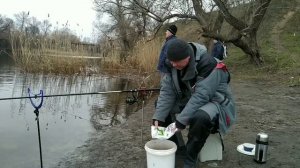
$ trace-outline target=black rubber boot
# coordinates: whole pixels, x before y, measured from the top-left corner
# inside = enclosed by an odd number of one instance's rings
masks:
[[[192,119],[190,123],[190,129],[188,135],[188,141],[186,145],[187,151],[187,156],[185,157],[184,164],[184,168],[196,168],[197,164],[198,155],[200,151],[204,145],[207,139],[214,124],[212,122],[210,117],[206,112],[202,111],[198,111],[194,117]]]

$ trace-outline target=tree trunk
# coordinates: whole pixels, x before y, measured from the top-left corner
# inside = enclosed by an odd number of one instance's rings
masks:
[[[203,37],[207,37],[220,40],[224,42],[231,43],[240,48],[248,55],[254,63],[261,66],[263,62],[257,42],[257,31],[261,23],[271,1],[272,0],[242,1],[239,6],[232,6],[232,1],[226,0],[212,0],[218,8],[219,14],[214,23],[211,22],[211,16],[216,12],[205,12],[207,10],[203,4],[204,0],[193,0],[191,1],[195,14],[191,14],[184,9],[182,9],[182,12],[166,14],[168,15],[161,17],[153,10],[148,6],[143,6],[138,0],[134,0],[135,5],[143,10],[143,12],[156,21],[163,23],[168,20],[175,17],[180,18],[187,18],[192,19],[197,21],[202,29],[201,34]],[[222,27],[224,19],[234,30],[231,34],[226,35],[220,31]],[[245,15],[240,18],[240,16],[233,16],[231,10],[236,10],[236,8],[241,8],[243,11],[247,5],[249,5],[248,12],[246,11]],[[169,4],[170,4],[174,1],[168,0]],[[185,4],[189,6],[189,3]]]
[[[261,66],[263,63],[262,56],[261,58],[260,50],[258,46],[256,35],[257,33],[255,32],[253,32],[247,35],[248,36],[244,36],[241,38],[237,39],[231,42],[234,44],[234,45],[242,49],[246,54],[250,56],[251,61],[253,61],[256,65]]]

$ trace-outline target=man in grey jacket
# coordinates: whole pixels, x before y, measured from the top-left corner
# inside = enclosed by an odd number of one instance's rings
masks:
[[[194,168],[196,165],[198,153],[199,153],[210,133],[218,132],[225,134],[229,128],[236,120],[234,100],[233,100],[229,85],[230,77],[229,73],[224,63],[218,61],[207,54],[197,55],[197,47],[180,39],[175,39],[170,42],[166,57],[170,60],[169,71],[162,80],[160,92],[157,103],[155,112],[153,118],[153,124],[156,126],[168,126],[170,123],[175,122],[177,130],[185,129],[188,124],[189,126],[188,140],[186,144],[186,155],[184,161],[184,168]],[[175,111],[180,111],[174,122],[171,118],[171,114]],[[171,139],[176,142],[173,136]],[[196,59],[196,56],[201,58]]]

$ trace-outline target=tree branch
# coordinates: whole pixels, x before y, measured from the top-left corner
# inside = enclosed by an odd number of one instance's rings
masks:
[[[154,40],[161,27],[163,26],[163,22],[162,22],[154,29],[156,30],[153,36],[153,37],[146,41],[148,42]]]
[[[260,3],[262,3],[261,6],[259,6],[255,12],[255,14],[253,18],[251,23],[250,24],[249,29],[257,31],[259,26],[262,21],[265,14],[271,1],[272,0],[263,0],[263,3],[261,0]]]
[[[207,25],[207,21],[205,20],[207,20],[206,13],[203,9],[202,6],[203,5],[199,3],[202,1],[196,0],[192,0],[194,8],[195,13],[198,19],[197,19],[200,24],[203,25]]]
[[[203,37],[217,39],[223,42],[227,43],[231,42],[232,43],[236,41],[237,41],[242,38],[243,34],[239,33],[235,33],[230,36],[228,36],[226,37],[216,32],[206,31],[205,30],[202,34]]]
[[[154,13],[150,11],[147,7],[145,7],[136,0],[133,0],[133,1],[136,5],[142,9],[143,9],[144,13],[148,15],[150,17],[159,22],[163,22],[161,18],[162,17],[160,17]]]
[[[216,4],[222,13],[224,17],[225,20],[231,25],[235,28],[239,30],[242,30],[248,27],[249,26],[245,23],[237,19],[237,18],[230,14],[230,13],[225,5],[222,1],[223,0],[213,0]]]

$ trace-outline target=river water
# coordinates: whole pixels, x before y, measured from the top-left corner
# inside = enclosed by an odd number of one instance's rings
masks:
[[[126,94],[115,93],[111,94],[57,97],[45,98],[43,104],[39,111],[39,119],[43,162],[44,168],[54,167],[61,159],[71,153],[78,147],[82,146],[95,131],[101,131],[117,124],[125,122],[128,115],[132,112],[133,108],[125,104]],[[40,167],[40,160],[38,134],[36,115],[29,99],[17,99],[13,100],[0,100],[0,168],[36,168]],[[81,76],[77,75],[71,76],[48,75],[36,74],[26,74],[22,73],[14,66],[1,61],[0,64],[0,98],[28,96],[28,88],[37,95],[42,89],[45,95],[76,93],[85,93],[115,90],[125,90],[130,89],[131,82],[126,79],[109,77],[110,76]],[[41,99],[34,99],[34,104],[39,104]]]

